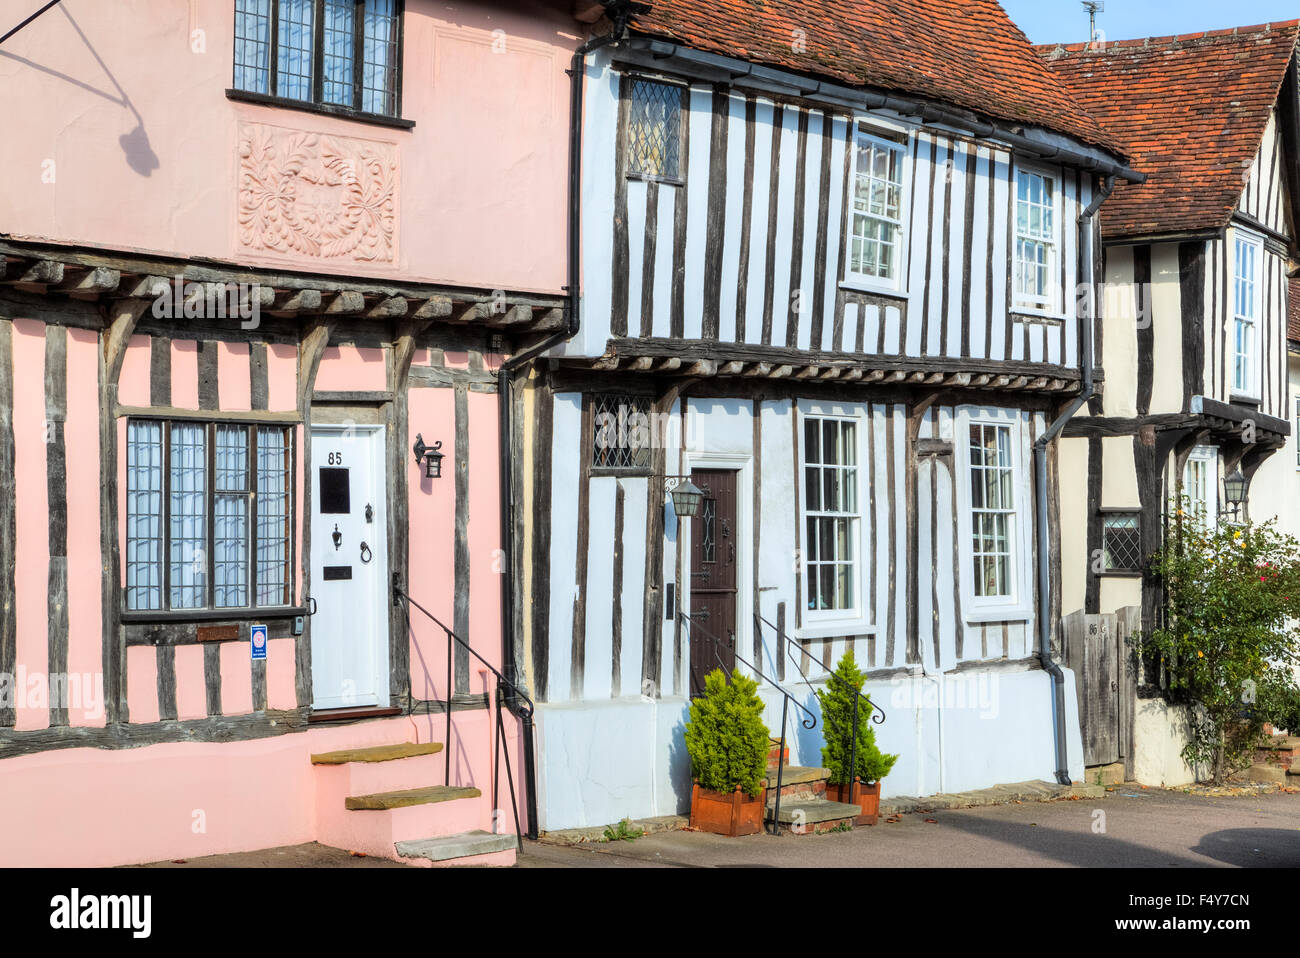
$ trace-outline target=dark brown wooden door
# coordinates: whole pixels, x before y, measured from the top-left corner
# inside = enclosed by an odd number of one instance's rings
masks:
[[[691,690],[692,698],[703,693],[704,677],[719,666],[728,672],[733,668],[736,636],[737,588],[737,475],[736,471],[699,470],[692,472],[691,481],[705,493],[698,513],[692,520],[690,576],[691,580],[690,606]]]

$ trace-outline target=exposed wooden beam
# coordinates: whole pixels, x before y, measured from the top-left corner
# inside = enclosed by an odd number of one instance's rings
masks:
[[[59,289],[67,292],[72,295],[95,295],[116,290],[120,283],[121,271],[104,267],[96,267],[77,272],[70,276],[65,275],[64,279],[59,285]]]
[[[408,310],[407,300],[400,296],[386,298],[377,303],[366,312],[366,317],[372,319],[393,319],[400,318],[406,315]]]
[[[457,322],[464,323],[481,322],[488,319],[490,315],[488,305],[481,303],[474,303],[463,307],[460,312],[456,317]]]
[[[128,286],[123,287],[127,298],[156,299],[172,287],[172,281],[165,277],[158,275],[144,275],[132,280]]]
[[[683,375],[709,377],[716,375],[718,367],[717,362],[712,360],[698,360],[692,364],[683,371]]]
[[[603,357],[592,363],[592,368],[596,370],[606,371],[610,371],[618,369],[620,361],[618,357]]]
[[[719,366],[718,375],[729,376],[739,375],[742,371],[744,367],[744,363],[739,361],[729,361]]]
[[[661,361],[655,369],[656,372],[669,372],[674,371],[680,368],[682,364],[681,359],[676,357],[667,357]]]
[[[274,315],[285,316],[291,316],[301,312],[315,313],[320,311],[323,299],[321,291],[312,289],[287,290],[280,293],[276,296],[269,311]]]
[[[772,367],[771,363],[761,362],[749,364],[742,375],[749,377],[766,377],[771,373]]]
[[[453,310],[453,302],[449,297],[435,296],[425,300],[414,313],[414,318],[419,320],[432,319],[443,319],[449,317]]]
[[[779,379],[788,377],[794,372],[794,365],[783,364],[775,367],[770,374],[770,378],[775,379]]]
[[[36,260],[25,268],[20,266],[13,274],[6,274],[4,282],[19,285],[46,286],[52,285],[56,286],[62,282],[64,274],[64,265],[60,262],[49,260]]]
[[[533,318],[533,310],[531,306],[523,305],[517,305],[510,308],[503,313],[494,313],[491,317],[491,324],[495,326],[509,326],[520,325],[531,322]]]
[[[626,368],[630,371],[646,371],[650,370],[654,361],[651,357],[638,357],[628,364]]]
[[[105,380],[107,384],[116,384],[119,375],[126,347],[140,318],[149,306],[147,302],[139,299],[118,301],[109,311],[109,320],[103,336],[103,348],[105,364]]]
[[[532,324],[532,328],[538,331],[557,331],[565,326],[565,311],[561,308],[551,308],[543,312],[540,318]]]
[[[345,290],[337,293],[325,308],[324,312],[330,315],[353,315],[361,313],[365,310],[365,297],[360,291]]]

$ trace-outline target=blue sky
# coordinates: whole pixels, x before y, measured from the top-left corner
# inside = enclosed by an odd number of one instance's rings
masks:
[[[1209,0],[1106,0],[1104,11],[1098,14],[1098,28],[1110,40],[1179,34],[1300,18],[1300,4],[1293,0],[1237,0],[1233,3]],[[1001,0],[1003,7],[1033,43],[1068,42],[1085,42],[1088,38],[1088,16],[1079,0]]]

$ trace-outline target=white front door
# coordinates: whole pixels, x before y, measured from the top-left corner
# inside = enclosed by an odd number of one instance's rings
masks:
[[[383,426],[313,426],[312,437],[311,595],[316,604],[311,624],[313,709],[328,709],[387,705],[389,701],[385,487]]]

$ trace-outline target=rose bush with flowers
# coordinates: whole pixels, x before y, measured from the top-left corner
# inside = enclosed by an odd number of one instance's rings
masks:
[[[1210,529],[1179,511],[1171,518],[1166,547],[1152,558],[1152,569],[1165,585],[1167,602],[1163,625],[1143,637],[1144,653],[1158,655],[1166,670],[1169,695],[1189,705],[1190,740],[1182,755],[1191,766],[1210,769],[1214,783],[1250,763],[1265,721],[1281,725],[1300,697],[1294,674],[1300,640],[1300,542],[1276,530],[1274,519],[1259,525],[1223,525]]]

